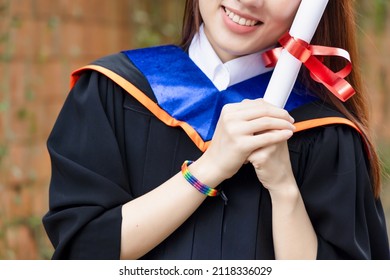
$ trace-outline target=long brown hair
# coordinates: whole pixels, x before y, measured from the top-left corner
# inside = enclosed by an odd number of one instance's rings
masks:
[[[354,96],[344,103],[338,99],[324,87],[321,86],[310,78],[307,70],[303,67],[300,78],[309,88],[315,92],[317,96],[338,110],[357,125],[362,132],[363,137],[367,145],[371,175],[373,186],[373,191],[376,197],[379,197],[381,189],[381,171],[379,158],[374,145],[369,127],[369,110],[367,94],[363,90],[361,75],[356,65],[359,65],[356,36],[356,17],[354,8],[355,0],[331,0],[329,3],[311,44],[338,47],[348,51],[355,66],[350,74],[346,79],[352,85],[356,92]],[[183,49],[188,49],[192,39],[198,30],[202,20],[199,10],[199,5],[198,0],[186,0],[185,11],[183,22],[182,37],[180,45]],[[344,62],[338,59],[328,58],[324,62],[330,69],[339,70],[344,66]]]

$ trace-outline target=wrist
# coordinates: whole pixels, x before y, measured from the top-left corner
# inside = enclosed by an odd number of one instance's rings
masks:
[[[216,187],[226,179],[223,176],[223,175],[213,163],[201,157],[190,165],[188,168],[191,173],[200,181],[204,184],[212,188]]]
[[[205,195],[210,196],[216,196],[219,194],[217,190],[203,183],[199,180],[189,171],[189,167],[193,162],[189,160],[185,160],[181,167],[182,174],[184,178],[189,183],[200,192]]]
[[[301,196],[299,189],[295,182],[293,183],[287,184],[284,186],[278,186],[277,188],[273,188],[269,189],[269,193],[272,201],[272,203],[283,203],[284,205],[288,204],[290,205],[294,205],[300,200]]]

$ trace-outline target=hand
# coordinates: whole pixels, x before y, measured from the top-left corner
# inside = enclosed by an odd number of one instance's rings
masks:
[[[288,142],[284,141],[279,143],[270,145],[259,149],[255,151],[248,157],[248,161],[254,166],[257,175],[263,186],[269,190],[272,196],[273,193],[283,191],[287,194],[287,190],[292,190],[292,188],[296,188],[296,182],[292,170],[287,143]]]
[[[292,123],[294,121],[287,112],[268,103],[261,99],[254,100],[245,100],[239,103],[225,105],[222,111],[210,146],[201,159],[208,163],[215,175],[219,177],[221,181],[234,175],[247,160],[253,154],[253,163],[257,164],[257,157],[255,157],[254,151],[259,151],[264,148],[285,141],[290,138],[295,128]],[[262,164],[258,164],[257,167],[262,168]]]

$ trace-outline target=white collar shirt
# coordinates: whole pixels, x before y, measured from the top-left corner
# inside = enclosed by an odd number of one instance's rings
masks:
[[[272,68],[266,68],[261,57],[261,52],[251,54],[239,57],[224,63],[220,59],[209,42],[204,31],[203,25],[201,25],[199,32],[194,37],[189,48],[189,56],[193,61],[209,79],[219,91],[223,91],[229,87],[256,76],[268,72],[272,70]]]

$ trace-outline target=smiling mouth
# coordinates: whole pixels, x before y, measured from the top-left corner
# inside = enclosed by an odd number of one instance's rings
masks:
[[[224,6],[224,10],[226,14],[231,20],[237,24],[242,26],[246,26],[250,27],[255,26],[261,24],[261,22],[256,20],[248,19],[240,16],[231,11],[225,7]]]

